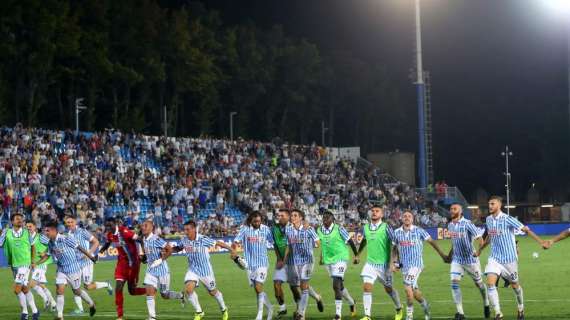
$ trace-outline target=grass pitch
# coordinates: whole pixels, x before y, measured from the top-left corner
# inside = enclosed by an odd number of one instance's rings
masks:
[[[519,269],[524,293],[527,319],[570,319],[570,241],[561,242],[549,251],[544,251],[531,239],[521,238]],[[248,285],[246,273],[236,267],[227,254],[217,254],[211,256],[218,287],[223,293],[230,315],[230,319],[254,319],[256,311],[256,299],[253,290]],[[452,319],[456,309],[451,299],[449,280],[449,265],[443,263],[431,247],[427,244],[424,249],[425,268],[420,278],[420,287],[432,307],[433,319]],[[334,315],[334,296],[330,279],[322,266],[316,265],[311,285],[324,297],[325,309],[323,313],[319,313],[313,300],[309,304],[306,319],[332,319]],[[20,309],[16,298],[12,292],[12,275],[10,269],[0,269],[0,320],[19,319]],[[465,278],[462,283],[462,288],[465,312],[468,319],[483,319],[481,297],[470,278]],[[166,300],[157,297],[157,319],[193,319],[194,311],[189,303],[183,310],[178,301]],[[373,297],[372,319],[393,319],[394,310],[391,301],[380,285],[376,285]],[[362,292],[359,274],[363,265],[363,261],[358,265],[350,265],[345,278],[345,285],[357,302],[358,320],[362,317]],[[108,296],[105,290],[89,292],[96,302],[98,311],[95,318],[106,319],[116,319],[114,297]],[[145,296],[130,297],[125,289],[125,319],[146,319],[147,315]],[[187,261],[182,257],[173,257],[168,260],[171,272],[171,290],[182,290]],[[515,319],[516,303],[512,288],[499,288],[502,308],[506,319]],[[200,287],[197,292],[206,315],[205,319],[220,319],[220,314],[215,300],[208,295],[204,288]],[[95,268],[95,279],[99,281],[113,279],[114,261],[98,263]],[[401,282],[401,274],[397,273],[394,277],[395,286],[405,305],[405,300]],[[75,307],[69,288],[66,293],[65,315]],[[48,273],[49,286],[54,294],[55,267],[51,266]],[[295,310],[290,292],[286,288],[286,299],[289,315]],[[275,305],[272,281],[267,280],[266,291]],[[423,319],[423,313],[419,305],[415,304],[415,319]],[[449,250],[450,241],[438,241],[444,250]],[[350,319],[348,307],[345,302],[343,319]],[[488,248],[481,259],[483,269],[490,249]],[[41,319],[53,319],[54,315],[50,313],[42,313]],[[65,319],[83,319],[88,317],[76,317],[66,316]],[[538,252],[540,256],[536,259],[532,257],[532,252]],[[35,296],[37,305],[42,305],[40,297]],[[142,282],[145,266],[140,277]]]

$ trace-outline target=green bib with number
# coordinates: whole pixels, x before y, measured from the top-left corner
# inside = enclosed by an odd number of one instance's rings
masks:
[[[390,249],[392,244],[388,236],[386,223],[382,223],[376,230],[371,230],[369,223],[364,226],[364,235],[366,240],[367,246],[367,262],[374,264],[387,264],[390,260]]]
[[[36,254],[36,261],[34,262],[38,262],[41,258],[47,251],[48,249],[47,245],[42,244],[40,240],[40,235],[36,234],[33,239],[33,243],[31,243],[35,246]],[[51,256],[41,265],[48,265],[54,262],[51,257]]]
[[[9,253],[8,259],[10,262],[11,266],[15,268],[19,267],[30,266],[31,264],[31,247],[30,236],[28,230],[23,229],[20,237],[16,237],[12,228],[7,231],[5,242],[5,247]]]
[[[336,263],[340,261],[348,261],[349,257],[349,252],[345,242],[340,233],[338,225],[334,224],[331,232],[327,234],[322,231],[324,227],[318,228],[317,233],[321,241],[323,262],[325,264],[332,264]]]

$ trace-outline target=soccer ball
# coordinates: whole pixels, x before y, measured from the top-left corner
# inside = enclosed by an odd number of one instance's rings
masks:
[[[537,252],[533,252],[532,255],[533,258],[535,259],[539,258],[539,253]]]

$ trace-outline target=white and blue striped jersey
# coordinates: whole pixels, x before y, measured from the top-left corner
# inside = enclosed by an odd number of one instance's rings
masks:
[[[77,226],[75,229],[68,229],[68,235],[74,238],[77,243],[84,249],[89,252],[90,248],[90,242],[94,238],[92,234],[85,229]],[[83,267],[94,263],[92,261],[86,258],[84,254],[77,250],[76,255],[80,265]]]
[[[290,251],[287,262],[288,265],[296,265],[296,266],[313,263],[313,251],[316,241],[319,240],[318,236],[312,227],[305,228],[302,224],[297,230],[293,225],[289,225],[286,229],[286,236]]]
[[[474,249],[472,243],[474,239],[480,238],[482,234],[476,226],[469,220],[462,217],[461,219],[456,222],[451,221],[448,225],[448,232],[452,242],[453,251],[452,262],[463,265],[473,264],[479,262],[478,258],[474,257]]]
[[[513,217],[501,212],[495,217],[491,215],[486,218],[486,226],[488,234],[490,238],[491,252],[489,258],[503,264],[514,262],[518,260],[515,238],[515,232],[521,231],[524,226],[522,223]]]
[[[424,229],[412,225],[409,230],[405,230],[403,226],[394,231],[394,244],[398,247],[400,259],[400,263],[403,269],[405,270],[411,267],[423,268],[423,242],[432,238]]]
[[[162,250],[168,245],[166,241],[155,234],[151,233],[150,235],[144,238],[144,248],[145,254],[147,258],[147,272],[156,277],[166,276],[169,272],[168,264],[165,260],[159,265],[155,267],[150,267],[154,262],[162,257]]]
[[[58,234],[54,240],[50,240],[42,234],[39,241],[48,247],[47,253],[50,255],[57,266],[57,271],[69,275],[75,274],[80,272],[82,267],[77,259],[77,255],[79,244],[73,237],[65,235]]]
[[[205,277],[213,274],[212,265],[211,267],[209,249],[216,245],[216,241],[206,236],[197,233],[195,240],[191,240],[187,237],[183,237],[180,241],[179,246],[183,247],[185,255],[187,256],[189,270],[201,277]]]
[[[273,239],[271,230],[267,226],[262,224],[258,229],[256,229],[250,226],[245,226],[241,227],[237,236],[235,237],[234,242],[238,242],[242,244],[245,257],[249,270],[253,271],[259,267],[268,267],[269,263],[267,249],[268,245],[273,244]]]

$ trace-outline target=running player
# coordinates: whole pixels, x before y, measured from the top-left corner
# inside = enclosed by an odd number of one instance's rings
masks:
[[[488,293],[490,302],[495,312],[495,319],[503,319],[503,315],[501,311],[496,284],[499,276],[505,276],[510,278],[511,286],[515,292],[518,308],[517,320],[524,320],[524,307],[523,290],[519,283],[518,262],[518,256],[515,241],[515,232],[520,231],[525,232],[542,246],[548,245],[539,237],[526,226],[513,217],[501,212],[502,198],[497,196],[492,196],[488,203],[489,211],[490,215],[486,219],[486,226],[488,233],[488,237],[484,243],[473,256],[478,257],[487,245],[491,244],[491,251],[485,271],[487,279]]]
[[[289,253],[287,261],[288,275],[288,279],[291,284],[298,285],[302,291],[300,300],[297,306],[296,319],[304,319],[309,297],[309,284],[313,271],[313,248],[320,246],[320,242],[313,228],[304,222],[305,216],[303,211],[294,208],[291,213],[291,225],[287,227],[286,232],[287,240],[289,248]],[[319,307],[319,312],[323,310],[322,303]]]
[[[93,256],[86,250],[78,244],[72,236],[63,235],[58,233],[58,227],[56,222],[48,222],[45,227],[45,233],[47,237],[41,236],[40,241],[48,246],[48,251],[43,255],[38,264],[46,262],[50,256],[57,262],[56,287],[57,320],[63,320],[64,300],[65,285],[69,284],[76,296],[80,296],[90,307],[90,316],[93,317],[96,312],[95,303],[84,290],[81,290],[81,267],[80,262],[77,257],[77,251],[81,252],[83,255],[95,263],[97,260],[97,256]]]
[[[344,277],[347,267],[347,263],[350,257],[348,249],[345,244],[349,243],[355,257],[358,255],[356,247],[345,228],[335,223],[334,222],[334,215],[329,211],[325,211],[323,215],[323,225],[316,230],[322,246],[321,255],[321,260],[333,281],[333,290],[335,294],[335,319],[341,319],[343,298],[349,303],[351,313],[354,318],[355,314],[355,302],[344,285]]]
[[[36,259],[35,258],[36,253],[33,239],[30,235],[29,231],[24,227],[24,217],[20,212],[12,214],[11,218],[12,228],[5,229],[0,236],[0,247],[3,247],[9,264],[12,270],[14,278],[14,292],[18,299],[22,309],[21,316],[22,320],[28,320],[28,307],[30,307],[32,314],[32,320],[38,320],[40,314],[36,307],[33,295],[29,290],[28,283],[30,269],[34,268]]]
[[[156,320],[155,299],[157,289],[163,299],[180,299],[183,303],[183,294],[179,292],[170,291],[170,272],[166,260],[172,253],[173,249],[165,240],[153,233],[154,229],[154,225],[151,220],[147,220],[142,225],[142,233],[144,237],[143,241],[144,251],[148,262],[144,283],[146,287],[147,303],[147,307],[149,315],[149,320]]]
[[[32,239],[32,243],[34,246],[36,251],[36,265],[32,272],[29,288],[33,289],[42,299],[44,303],[44,310],[46,311],[50,310],[55,313],[56,309],[56,302],[51,292],[47,287],[47,281],[46,274],[48,265],[53,263],[51,256],[45,263],[37,264],[37,263],[41,258],[48,250],[47,246],[41,243],[40,238],[41,236],[38,232],[37,227],[34,221],[30,220],[25,224],[28,230]]]
[[[235,250],[238,245],[242,245],[245,257],[250,285],[253,286],[257,296],[257,311],[256,320],[263,320],[263,307],[265,306],[267,310],[267,319],[271,320],[273,313],[272,306],[264,290],[263,286],[267,276],[269,262],[267,250],[268,245],[273,244],[273,240],[270,229],[266,225],[262,224],[262,215],[257,211],[250,213],[247,219],[246,225],[241,227],[238,234],[235,238],[232,247]],[[236,253],[232,253],[232,258],[236,257]]]
[[[472,243],[474,239],[479,241],[480,246],[484,245],[482,234],[471,221],[463,217],[462,207],[459,203],[455,203],[450,206],[451,221],[448,225],[448,230],[452,243],[452,247],[448,256],[447,262],[451,262],[451,266],[450,271],[452,295],[457,311],[455,315],[455,320],[461,320],[465,319],[462,301],[462,295],[459,283],[466,272],[472,278],[480,292],[484,303],[484,317],[489,319],[490,315],[489,301],[485,284],[483,282],[479,259],[473,256],[474,250]]]
[[[141,260],[139,257],[138,247],[136,241],[138,238],[137,234],[122,225],[118,225],[116,218],[108,218],[105,223],[106,237],[107,241],[103,247],[98,251],[103,254],[111,245],[117,249],[118,255],[117,263],[114,274],[116,283],[115,288],[115,302],[118,320],[122,319],[124,313],[123,302],[124,301],[123,290],[125,282],[127,281],[128,291],[131,296],[145,295],[147,290],[143,287],[137,287],[139,278]]]
[[[285,263],[288,260],[289,250],[286,233],[287,226],[290,226],[290,211],[287,209],[280,209],[278,215],[278,221],[272,228],[272,232],[275,245],[275,252],[277,259],[276,266],[273,274],[274,286],[276,298],[279,304],[279,310],[278,317],[280,318],[287,314],[286,305],[284,299],[284,295],[282,287],[283,283],[288,282],[295,302],[298,305],[301,298],[301,292],[299,288],[300,283],[289,281],[294,279],[288,279],[287,270]],[[321,298],[311,286],[309,286],[309,295],[316,301],[319,311],[323,312],[323,304]]]
[[[73,237],[80,246],[86,250],[92,255],[97,255],[99,245],[99,241],[87,230],[78,226],[76,217],[68,215],[64,219],[64,220],[69,236]],[[83,283],[85,291],[89,290],[106,289],[109,295],[113,295],[113,289],[110,281],[104,282],[93,282],[94,274],[94,265],[90,260],[85,258],[78,250],[77,255],[81,269],[81,279]],[[70,315],[81,315],[84,313],[81,296],[75,295],[74,300],[77,308]]]
[[[184,231],[186,236],[181,239],[179,245],[173,249],[177,252],[184,251],[187,257],[188,263],[188,270],[185,276],[185,290],[186,298],[193,306],[195,310],[195,315],[194,320],[200,320],[204,318],[205,314],[202,309],[197,296],[195,289],[200,283],[204,285],[208,292],[217,302],[220,308],[222,315],[222,320],[229,320],[229,314],[222,294],[216,287],[216,281],[210,259],[209,249],[216,246],[224,248],[230,251],[233,256],[237,253],[230,246],[223,242],[214,240],[197,232],[195,222],[191,220],[184,224]]]
[[[354,258],[354,263],[359,263],[359,257],[364,248],[368,247],[366,263],[362,269],[361,276],[363,283],[363,296],[364,316],[362,320],[371,320],[372,298],[373,286],[377,279],[384,287],[385,292],[389,295],[393,302],[396,309],[395,320],[401,320],[403,317],[403,312],[399,294],[393,287],[393,273],[390,267],[391,265],[393,230],[390,225],[382,221],[385,212],[381,206],[373,205],[371,211],[370,222],[365,225],[362,232],[363,238],[359,248],[358,254]]]
[[[424,229],[413,225],[414,217],[412,211],[406,210],[403,214],[402,219],[403,225],[394,231],[394,245],[397,246],[400,262],[399,266],[394,263],[394,269],[402,269],[403,282],[407,300],[407,306],[406,319],[410,320],[413,319],[413,313],[414,309],[413,305],[414,297],[418,303],[420,303],[424,311],[426,320],[431,319],[430,311],[430,307],[427,301],[423,296],[418,286],[418,280],[424,266],[423,261],[423,242],[426,241],[433,247],[445,262],[447,257],[436,243]]]

